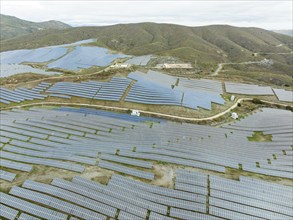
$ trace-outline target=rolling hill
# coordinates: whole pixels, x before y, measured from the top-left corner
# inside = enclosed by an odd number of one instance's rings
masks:
[[[188,62],[206,72],[210,72],[214,71],[218,63],[227,63],[231,62],[235,63],[249,61],[259,61],[265,58],[274,60],[274,64],[268,67],[256,66],[253,70],[255,78],[259,81],[268,82],[274,82],[279,78],[280,74],[286,77],[279,84],[286,84],[292,78],[292,37],[258,28],[243,28],[225,25],[216,25],[197,27],[192,27],[170,24],[146,23],[138,23],[136,24],[119,24],[110,26],[92,27],[76,27],[53,31],[45,30],[32,33],[32,34],[1,41],[1,51],[4,51],[27,48],[36,48],[45,46],[69,43],[93,38],[98,40],[92,46],[99,46],[131,55],[141,55],[152,54],[164,56],[171,56],[179,58],[183,62]],[[227,70],[227,75],[235,74],[235,76],[242,78],[248,75],[247,65],[242,68],[238,69],[233,67]]]
[[[16,17],[1,14],[0,17],[0,26],[1,30],[0,35],[1,40],[6,39],[12,38],[29,34],[33,33],[37,31],[52,29],[65,29],[70,27],[70,26],[64,23],[58,21],[50,20],[52,21],[38,22],[33,22],[20,19]]]
[[[26,36],[1,41],[1,51],[5,51],[15,49],[30,48],[67,43],[92,38],[97,38],[97,45],[129,54],[137,55],[152,54],[177,56],[183,60],[194,62],[195,59],[199,61],[205,61],[209,60],[217,62],[224,61],[244,61],[252,57],[252,53],[257,52],[291,52],[290,48],[286,45],[282,47],[276,47],[276,45],[292,43],[292,37],[257,28],[242,28],[224,25],[218,25],[198,27],[189,27],[170,24],[142,23],[136,24],[120,24],[111,26],[95,27],[76,27],[62,30],[50,31],[39,31]]]
[[[274,32],[286,35],[291,36],[293,36],[293,30],[291,29],[286,29],[288,30],[284,29],[286,30],[273,30]]]

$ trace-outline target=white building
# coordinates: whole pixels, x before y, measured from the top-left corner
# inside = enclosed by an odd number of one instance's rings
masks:
[[[127,68],[131,67],[131,65],[127,63],[117,63],[110,66],[112,68]]]
[[[162,66],[162,68],[169,69],[191,69],[192,67],[193,66],[189,63],[184,63],[172,64],[164,63]]]
[[[140,112],[137,110],[132,110],[131,115],[136,116],[140,116]]]
[[[231,115],[232,118],[234,119],[238,119],[238,114],[236,112],[232,112]]]

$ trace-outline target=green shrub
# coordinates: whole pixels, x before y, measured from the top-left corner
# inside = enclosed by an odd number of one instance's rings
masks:
[[[286,110],[292,111],[293,113],[293,107],[291,106],[286,106],[286,108],[285,106]]]
[[[261,100],[257,98],[253,98],[252,103],[257,104],[262,104],[262,101]]]

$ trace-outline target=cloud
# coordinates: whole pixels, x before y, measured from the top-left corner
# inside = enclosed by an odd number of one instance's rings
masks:
[[[95,25],[109,25],[119,23],[154,22],[163,23],[172,23],[193,26],[216,24],[228,24],[238,26],[254,26],[269,29],[292,29],[292,1],[251,1],[191,1],[93,1],[53,1],[13,1],[1,0],[1,13],[16,16],[23,19],[35,21],[56,20],[62,21],[74,26]]]

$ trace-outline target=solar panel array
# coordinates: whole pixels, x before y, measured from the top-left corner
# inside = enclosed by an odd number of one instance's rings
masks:
[[[5,180],[11,182],[15,179],[16,175],[16,174],[2,170],[0,170],[0,179]]]
[[[64,56],[57,60],[48,64],[49,69],[50,68],[56,68],[70,70],[77,70],[87,68],[89,68],[93,66],[106,66],[110,65],[113,61],[119,58],[125,58],[130,56],[122,54],[114,53],[110,53],[108,49],[99,47],[83,46],[76,46],[73,51],[70,52]]]
[[[18,170],[22,171],[29,172],[32,170],[32,166],[27,164],[17,162],[3,159],[1,157],[0,162],[1,167],[9,168],[11,169]]]
[[[206,169],[224,174],[226,167],[239,169],[239,163],[245,171],[254,170],[257,174],[266,173],[270,176],[292,178],[292,121],[287,119],[292,117],[292,112],[278,109],[264,109],[242,120],[222,128],[175,122],[153,123],[152,127],[147,123],[141,123],[141,121],[127,120],[112,113],[98,112],[89,109],[75,110],[71,108],[61,110],[50,110],[38,108],[26,110],[17,109],[10,111],[0,111],[1,128],[0,137],[1,142],[0,161],[3,176],[16,170],[20,172],[30,172],[33,167],[40,164],[74,171],[77,175],[89,165],[113,171],[109,182],[105,185],[77,176],[70,181],[56,178],[49,184],[28,180],[21,186],[12,188],[9,193],[0,193],[0,204],[17,210],[18,215],[29,215],[35,218],[56,219],[74,218],[85,219],[129,218],[144,219],[177,219],[262,219],[292,219],[292,188],[241,176],[240,181],[230,180],[201,172]],[[162,166],[168,162],[172,167],[185,166],[184,169],[174,168],[174,189],[154,185],[160,176],[154,175],[154,168]],[[254,143],[247,139],[255,129],[261,130],[266,134],[272,134],[272,142]],[[193,167],[200,171],[195,172]],[[18,176],[12,181],[18,180]]]
[[[222,89],[222,83],[220,82],[209,80],[190,80],[182,78],[173,77],[159,72],[150,71],[146,74],[137,71],[129,74],[128,77],[132,79],[136,80],[136,82],[132,87],[127,95],[125,101],[141,103],[148,104],[152,104],[171,105],[182,106],[194,109],[196,109],[199,107],[211,110],[211,103],[224,104],[225,100],[221,97]]]
[[[293,92],[291,91],[287,91],[283,89],[273,89],[273,90],[277,97],[280,101],[289,102],[293,102]]]
[[[29,215],[25,213],[21,213],[19,217],[18,216],[18,220],[40,220],[40,218],[35,217],[31,215]]]
[[[46,91],[48,93],[53,93],[49,96],[55,96],[62,98],[69,98],[73,96],[91,99],[103,100],[116,101],[120,101],[121,98],[131,81],[130,79],[124,78],[113,77],[110,82],[105,82],[91,81],[78,83],[64,82],[58,82],[51,87],[51,88]]]
[[[143,116],[139,116],[139,117],[128,114],[123,113],[113,112],[101,110],[86,108],[75,108],[65,107],[61,107],[59,108],[55,108],[54,110],[69,112],[73,112],[92,115],[97,115],[105,117],[123,120],[135,122],[146,122],[148,121],[162,123],[166,120],[157,118]]]
[[[103,154],[101,157],[101,159],[110,161],[117,162],[121,163],[135,166],[149,169],[152,168],[153,164],[154,163],[138,160],[128,158],[120,157],[115,155]]]
[[[98,82],[90,82],[92,81],[88,82],[75,83],[69,82],[58,82],[54,84],[51,88],[46,91],[47,93],[62,94],[62,95],[75,96],[85,98],[93,98],[100,88],[102,83]]]
[[[292,196],[293,191],[292,187],[285,186],[240,176],[240,181],[230,180],[215,176],[210,176],[210,186],[209,209],[210,214],[227,219],[293,219],[292,206],[293,199]]]
[[[19,212],[18,211],[18,210],[11,208],[2,204],[0,204],[0,217],[6,218],[7,219],[12,220],[16,219],[17,216]]]
[[[113,163],[102,160],[99,163],[99,167],[109,169],[109,170],[113,170],[118,172],[127,174],[141,178],[149,180],[153,180],[154,178],[154,174],[149,172],[141,171],[143,170],[138,170],[130,168],[129,168],[125,166],[114,164]]]
[[[131,81],[130,79],[124,78],[113,77],[109,82],[103,84],[101,88],[98,92],[93,98],[98,100],[102,100],[119,101],[129,85],[130,85]]]
[[[202,108],[207,110],[211,110],[212,108],[212,103],[220,104],[221,105],[225,104],[224,100],[219,93],[209,92],[193,89],[182,87],[175,87],[176,90],[179,90],[183,92],[182,106],[189,108],[195,109]]]
[[[7,104],[14,103],[18,103],[29,100],[42,99],[46,98],[48,96],[39,93],[42,92],[51,85],[44,82],[41,83],[32,89],[22,88],[20,88],[12,90],[1,87],[0,88],[0,103]]]
[[[211,80],[207,79],[189,79],[180,77],[179,80],[178,87],[183,87],[192,89],[196,90],[209,92],[221,94],[223,93],[222,82],[220,81]]]
[[[155,82],[155,78],[152,78],[152,82],[150,79],[152,77],[147,75],[149,74],[144,74],[140,72],[133,72],[128,75],[128,77],[137,81],[131,88],[126,97],[124,101],[148,104],[173,105],[177,105],[180,106],[182,98],[182,93],[178,91],[171,90],[171,85],[166,84],[165,81],[159,81]],[[173,82],[175,85],[176,80],[173,78]],[[157,78],[161,78],[160,74]]]
[[[68,216],[60,212],[54,211],[51,209],[46,208],[18,198],[7,194],[2,192],[0,192],[0,202],[5,205],[12,207],[17,207],[18,210],[26,212],[38,217],[46,219],[55,219],[66,220]]]
[[[235,83],[229,82],[225,82],[225,86],[227,94],[228,93],[240,94],[251,95],[274,95],[273,91],[272,91],[271,87],[265,86],[261,86],[250,84]]]
[[[292,155],[292,150],[291,146],[293,141],[292,132],[293,134],[293,124],[292,120],[287,120],[292,117],[292,112],[284,110],[264,108],[262,110],[248,117],[243,120],[235,122],[233,124],[222,126],[225,128],[235,130],[239,132],[246,132],[248,136],[252,136],[254,131],[262,131],[264,135],[272,135],[272,142],[266,142],[260,143],[258,144],[269,151],[276,146],[280,146],[282,153],[272,152],[268,157],[270,164],[264,162],[260,162],[258,167],[247,166],[244,169],[251,172],[260,173],[268,175],[278,176],[288,178],[293,178],[292,167],[293,169],[292,162],[287,156]]]
[[[207,196],[208,194],[208,175],[206,174],[200,173],[198,172],[185,170],[181,169],[177,169],[176,172],[176,176],[175,189],[188,192],[195,193],[201,195]]]
[[[127,88],[129,87],[132,79],[136,80],[136,83],[132,86],[124,101],[146,104],[163,105],[170,105],[181,106],[194,109],[202,108],[208,110],[212,110],[212,103],[223,105],[225,102],[221,95],[222,93],[221,82],[203,79],[199,80],[190,80],[182,78],[178,78],[179,85],[175,85],[177,78],[153,71],[149,71],[147,75],[140,72],[135,72],[128,74],[130,79],[124,78],[113,78],[108,82],[100,82],[94,81],[77,83],[63,82],[58,82],[46,91],[50,97],[55,97],[69,99],[73,96],[78,97],[109,101],[120,101]],[[5,104],[9,104],[13,102],[19,103],[23,101],[39,99],[43,99],[48,96],[41,93],[47,88],[43,86],[47,83],[43,83],[32,89],[20,88],[13,90],[6,89],[1,87],[0,103]],[[261,87],[256,85],[231,83],[226,82],[226,92],[231,93],[254,95],[274,95],[270,87]],[[274,89],[275,93],[280,101],[292,102],[292,92],[279,89]]]
[[[151,59],[152,57],[152,55],[148,55],[144,56],[140,56],[131,58],[126,61],[124,62],[128,64],[143,66],[146,66]]]
[[[81,46],[81,44],[85,44],[90,43],[95,41],[92,39],[91,39],[68,44],[60,45],[40,48],[29,50],[29,49],[1,52],[1,64],[11,64],[34,63],[48,63],[48,68],[56,68],[68,70],[73,70],[73,71],[85,68],[89,68],[93,66],[107,66],[111,64],[114,60],[121,58],[125,58],[129,57],[128,55],[109,52],[108,49],[99,47]],[[37,69],[32,68],[31,72],[42,71]],[[14,70],[17,74],[24,70]],[[27,70],[30,66],[25,66]],[[72,50],[68,50],[69,46]],[[24,67],[19,68],[23,69]],[[144,62],[143,60],[140,62]]]
[[[118,219],[148,219],[152,219],[156,220],[161,219],[169,220],[176,219],[252,219],[290,219],[293,217],[292,210],[292,188],[272,183],[262,181],[241,176],[239,181],[193,171],[182,169],[177,170],[176,181],[186,181],[185,177],[191,177],[188,179],[197,184],[192,186],[206,185],[209,191],[206,195],[207,199],[202,202],[194,202],[200,198],[197,193],[193,193],[160,187],[133,180],[116,174],[113,175],[107,186],[81,177],[74,177],[71,181],[55,178],[50,185],[29,180],[25,181],[21,187],[12,187],[9,194],[1,193],[0,216],[10,219],[15,219],[17,215],[21,212],[20,219],[39,219],[40,217],[46,219],[52,219],[53,214],[55,219],[64,219],[70,217],[70,219],[101,219],[114,218],[119,212]]]
[[[19,64],[0,64],[0,72],[1,70],[0,78],[7,77],[17,74],[22,73],[33,73],[47,75],[51,75],[60,74],[60,72],[46,71],[45,70],[31,67],[31,66]]]
[[[55,60],[63,56],[67,53],[67,49],[63,47],[45,47],[43,48],[34,49],[30,50],[26,49],[22,50],[18,50],[2,52],[0,53],[1,59],[1,64],[20,64],[24,62],[33,63],[39,63],[48,62],[52,60]]]
[[[166,121],[162,123],[153,123],[151,129],[149,123],[139,123],[142,121],[127,120],[123,117],[112,117],[112,113],[100,112],[84,109],[80,112],[71,108],[68,112],[66,108],[61,111],[32,108],[28,110],[17,110],[1,112],[1,137],[2,147],[0,156],[2,166],[9,169],[30,172],[33,165],[45,165],[82,173],[87,165],[95,165],[100,157],[108,163],[104,168],[140,178],[153,179],[152,166],[151,161],[163,162],[225,173],[226,166],[236,169],[242,168],[247,171],[280,177],[292,178],[290,161],[292,137],[285,134],[292,131],[292,126],[288,120],[292,113],[284,110],[270,110],[266,109],[239,122],[250,124],[252,128],[256,129],[263,121],[270,130],[263,129],[265,133],[273,133],[273,141],[260,143],[248,141],[247,137],[252,135],[252,131],[239,126],[231,125],[216,128],[205,126],[185,124],[179,124]],[[188,189],[187,183],[183,182],[177,185],[182,189]],[[139,167],[144,169],[148,176],[141,176]],[[277,122],[280,126],[273,129]],[[284,130],[284,134],[278,130]],[[276,117],[276,122],[272,121]]]

